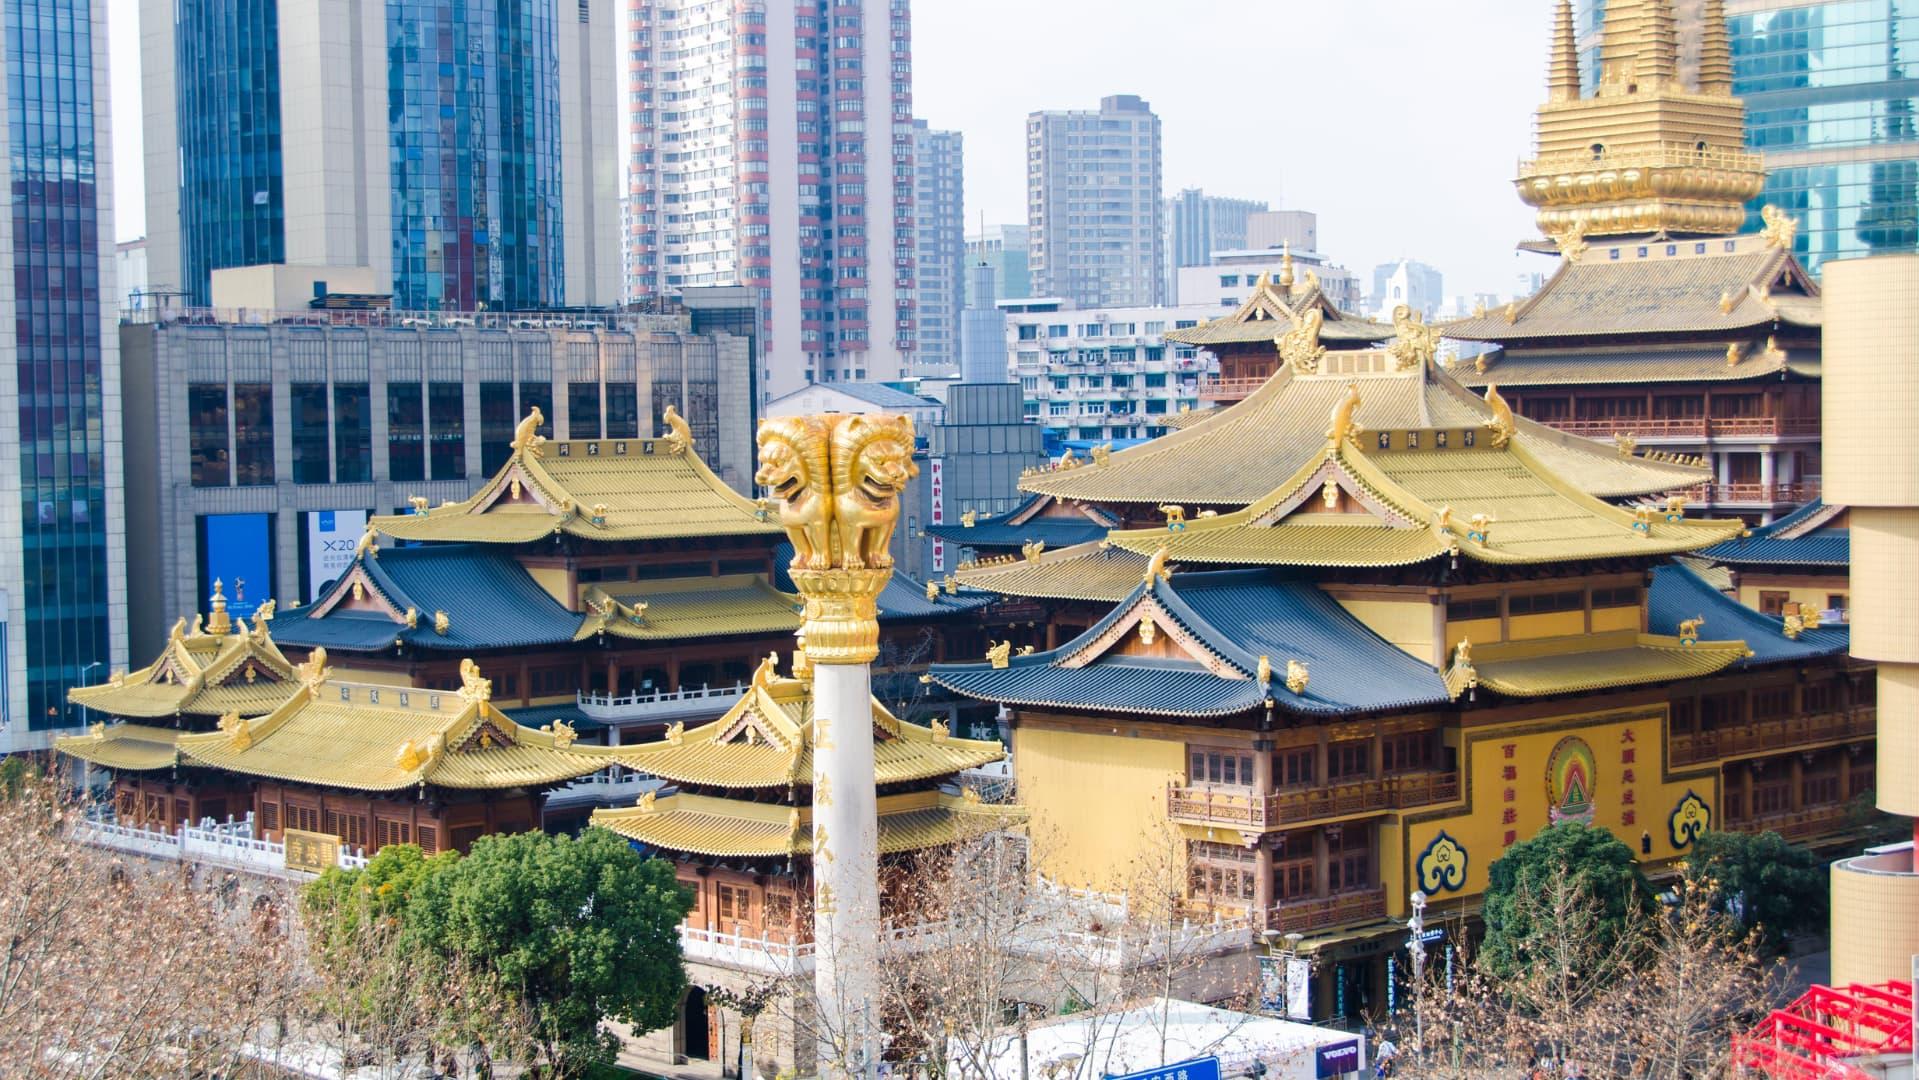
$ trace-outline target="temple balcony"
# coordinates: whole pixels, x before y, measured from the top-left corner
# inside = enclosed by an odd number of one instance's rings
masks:
[[[581,691],[576,694],[576,702],[585,715],[604,724],[626,724],[644,722],[663,723],[688,719],[713,719],[724,713],[744,696],[748,688],[745,684],[737,683],[730,686],[692,688],[674,691],[617,695],[605,692]]]
[[[1794,482],[1746,482],[1699,484],[1683,492],[1693,506],[1724,507],[1739,506],[1761,508],[1802,505],[1819,497],[1821,485],[1818,479]]]
[[[1321,787],[1290,789],[1264,795],[1207,786],[1195,787],[1168,786],[1167,815],[1175,822],[1263,831],[1294,827],[1318,820],[1446,803],[1460,798],[1459,777],[1454,773],[1416,772]]]
[[[1803,842],[1809,839],[1841,833],[1852,827],[1853,821],[1848,804],[1840,803],[1745,817],[1734,817],[1729,811],[1723,826],[1728,831],[1751,832],[1775,832],[1788,841]]]
[[[1857,738],[1871,738],[1876,732],[1876,706],[1859,706],[1851,708],[1759,721],[1684,734],[1674,733],[1669,737],[1669,752],[1673,765],[1689,765],[1749,755],[1768,754],[1806,746]]]
[[[1705,417],[1655,418],[1628,415],[1597,418],[1540,418],[1540,422],[1563,432],[1607,441],[1620,434],[1629,434],[1642,443],[1703,441],[1709,438],[1727,440],[1791,437],[1817,438],[1821,432],[1820,417],[1789,417],[1769,416],[1713,418]]]
[[[1249,396],[1267,381],[1269,377],[1233,378],[1208,377],[1198,384],[1198,396],[1202,401],[1217,402],[1233,402],[1241,400]]]
[[[1309,933],[1334,927],[1384,919],[1386,915],[1385,889],[1383,885],[1326,896],[1281,901],[1267,911],[1267,929],[1287,933]]]

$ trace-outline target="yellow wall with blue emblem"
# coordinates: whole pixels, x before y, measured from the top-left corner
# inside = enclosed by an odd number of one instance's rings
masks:
[[[1718,816],[1717,771],[1693,769],[1669,777],[1664,757],[1665,706],[1658,705],[1593,714],[1550,718],[1465,730],[1460,757],[1467,804],[1433,813],[1406,815],[1400,854],[1382,849],[1381,872],[1387,876],[1389,902],[1397,912],[1406,908],[1409,891],[1417,886],[1420,860],[1442,831],[1467,853],[1467,866],[1462,887],[1431,892],[1436,902],[1471,897],[1486,889],[1489,865],[1503,854],[1508,829],[1522,842],[1550,825],[1547,773],[1555,748],[1570,736],[1583,740],[1593,753],[1592,825],[1609,829],[1646,863],[1659,863],[1681,854],[1669,834],[1669,816],[1690,789]],[[1651,854],[1640,854],[1642,833],[1651,835]],[[1504,813],[1511,808],[1515,820],[1508,825]],[[1621,761],[1630,749],[1633,761]]]

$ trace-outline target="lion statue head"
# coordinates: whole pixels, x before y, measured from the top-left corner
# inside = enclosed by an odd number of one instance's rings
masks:
[[[826,473],[826,439],[824,429],[810,417],[769,418],[761,423],[756,439],[759,450],[759,467],[755,474],[755,483],[770,490],[777,499],[790,502],[804,495],[808,489],[817,488]]]
[[[834,433],[834,490],[840,494],[857,488],[868,499],[878,502],[897,497],[919,471],[912,459],[914,440],[913,424],[909,417],[872,417],[860,415],[847,418]]]

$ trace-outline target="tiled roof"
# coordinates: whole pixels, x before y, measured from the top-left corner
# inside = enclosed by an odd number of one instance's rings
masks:
[[[1492,564],[1534,564],[1586,559],[1663,555],[1698,549],[1740,532],[1741,522],[1692,519],[1670,522],[1657,514],[1645,532],[1637,528],[1634,514],[1572,488],[1516,440],[1499,450],[1487,439],[1472,447],[1438,448],[1429,437],[1425,449],[1367,452],[1349,440],[1329,448],[1270,493],[1244,509],[1212,518],[1188,520],[1179,529],[1158,527],[1112,532],[1111,544],[1146,556],[1165,546],[1174,562],[1240,565],[1334,566],[1397,566],[1457,554]],[[1358,512],[1318,513],[1316,502],[1328,482],[1363,508]],[[1494,520],[1485,540],[1474,537],[1470,519],[1482,513]],[[1437,524],[1443,510],[1451,510],[1448,531]]]
[[[1027,542],[1039,541],[1054,549],[1100,539],[1118,520],[1098,507],[1075,509],[1066,515],[1049,515],[1043,512],[1056,500],[1049,496],[1035,494],[1016,508],[998,515],[977,519],[971,527],[959,521],[926,527],[928,533],[952,542],[973,547],[1019,547]]]
[[[1496,351],[1481,358],[1483,365],[1468,361],[1449,366],[1449,373],[1465,386],[1479,388],[1495,384],[1510,387],[1569,385],[1736,381],[1776,376],[1789,365],[1786,350],[1766,348],[1763,341],[1735,340],[1742,359],[1728,366],[1725,347],[1699,346],[1643,347],[1617,351]]]
[[[806,856],[812,853],[811,807],[796,807],[676,792],[656,799],[652,805],[598,810],[593,814],[592,823],[659,850],[735,858]],[[948,844],[999,829],[1024,817],[1016,808],[973,803],[931,791],[881,798],[878,808],[878,843],[883,855]]]
[[[1165,341],[1202,347],[1248,342],[1269,344],[1292,327],[1296,318],[1303,317],[1310,309],[1319,308],[1323,320],[1318,337],[1323,344],[1353,346],[1389,340],[1394,336],[1394,328],[1340,311],[1317,287],[1309,285],[1291,294],[1263,275],[1251,295],[1236,311],[1193,327],[1171,330],[1164,335]]]
[[[1753,654],[1738,662],[1743,666],[1802,660],[1845,653],[1849,646],[1849,625],[1827,624],[1801,632],[1796,640],[1785,637],[1783,618],[1758,612],[1721,593],[1692,570],[1679,564],[1655,568],[1648,598],[1648,624],[1657,631],[1671,631],[1684,619],[1704,618],[1703,631],[1715,638],[1739,638]]]
[[[1823,567],[1849,567],[1849,527],[1834,522],[1845,514],[1846,507],[1816,500],[1767,525],[1752,529],[1749,536],[1727,541],[1698,552],[1703,557],[1734,566]]]
[[[1037,598],[1111,602],[1122,600],[1137,589],[1147,561],[1146,557],[1118,548],[1091,543],[1045,551],[1035,559],[1015,558],[1005,561],[990,561],[960,568],[954,575],[965,586],[1004,595]]]
[[[622,764],[670,781],[721,788],[779,788],[812,782],[813,701],[810,681],[776,677],[762,670],[749,691],[719,719],[693,730],[673,733],[656,742],[624,745],[614,749]],[[876,782],[890,784],[943,776],[1003,759],[1005,753],[999,742],[962,739],[898,720],[876,700],[872,701]]]
[[[1343,374],[1297,375],[1285,367],[1247,398],[1202,421],[1130,449],[1115,451],[1104,463],[1035,472],[1022,478],[1023,490],[1096,503],[1239,507],[1259,500],[1323,449],[1328,418],[1354,382],[1364,397],[1355,417],[1368,431],[1476,428],[1491,418],[1491,409],[1482,398],[1430,366],[1395,372],[1389,353],[1329,353],[1346,361]],[[1690,486],[1710,478],[1703,469],[1619,455],[1615,447],[1553,430],[1518,417],[1516,441],[1575,487],[1602,498],[1647,494]],[[1354,367],[1368,364],[1374,369],[1354,375]]]
[[[1189,409],[1161,415],[1152,419],[1171,430],[1182,430],[1218,414],[1224,407],[1215,406],[1199,409]]]
[[[1269,699],[1282,711],[1320,715],[1443,704],[1452,698],[1438,671],[1386,642],[1313,585],[1263,571],[1184,574],[1138,586],[1129,597],[1086,633],[1055,651],[1011,658],[1003,669],[988,664],[934,664],[929,673],[934,682],[964,696],[1005,704],[1098,709],[1149,715],[1221,716],[1263,708]],[[1121,654],[1116,648],[1136,634],[1143,617],[1150,617],[1179,644],[1172,657]],[[1302,693],[1294,693],[1283,685],[1289,660],[1306,664],[1310,677]],[[1272,681],[1264,686],[1257,680],[1259,656],[1268,657]]]
[[[1474,664],[1479,687],[1514,697],[1532,697],[1695,678],[1721,671],[1747,655],[1742,641],[1702,641],[1687,647],[1677,637],[1629,633],[1590,636],[1582,647],[1573,651],[1550,645],[1553,651],[1527,655],[1524,650],[1498,651],[1497,645],[1475,648]]]
[[[54,747],[62,753],[97,766],[113,769],[135,771],[169,768],[177,762],[176,742],[181,733],[177,730],[129,723],[96,724],[87,734],[59,737]]]
[[[896,571],[877,599],[879,620],[884,623],[897,621],[946,617],[986,607],[993,602],[993,596],[970,590],[950,594],[942,589],[934,600],[926,600],[925,584],[917,582]]]
[[[1812,326],[1820,324],[1817,290],[1784,249],[1763,246],[1757,237],[1707,240],[1708,254],[1639,257],[1639,247],[1663,248],[1666,242],[1610,244],[1599,240],[1577,261],[1562,260],[1558,271],[1531,297],[1518,303],[1510,322],[1504,308],[1444,324],[1446,338],[1499,342],[1539,339],[1654,333],[1724,333],[1753,330],[1779,321]],[[1778,298],[1762,294],[1787,279],[1798,295],[1781,286]],[[1675,247],[1686,249],[1698,241],[1674,242]],[[1726,243],[1733,243],[1735,251],[1723,252]]]
[[[119,717],[155,718],[188,715],[215,717],[233,713],[251,716],[270,711],[287,697],[292,666],[273,641],[266,622],[244,631],[244,622],[234,624],[230,633],[202,632],[198,618],[190,631],[182,618],[154,663],[120,677],[117,673],[106,683],[71,689],[68,700],[87,708]]]
[[[829,384],[822,384],[824,389],[839,392],[884,409],[902,410],[923,409],[940,405],[938,401],[903,391],[881,383],[869,382],[837,382]]]
[[[393,791],[424,784],[458,789],[497,789],[539,785],[580,777],[616,762],[612,749],[567,743],[549,732],[521,727],[484,700],[468,700],[456,692],[326,681],[317,682],[310,692],[296,692],[270,714],[244,722],[241,728],[180,736],[178,743],[183,761],[242,775],[365,791]]]
[[[612,541],[746,535],[777,535],[781,529],[750,500],[738,494],[712,473],[692,448],[676,453],[669,439],[549,441],[532,452],[516,451],[511,460],[471,498],[422,512],[373,518],[370,525],[386,536],[402,540],[467,541],[485,543],[520,543],[561,532],[587,539]]]
[[[753,573],[714,577],[682,578],[605,584],[590,591],[585,602],[590,611],[577,632],[582,639],[601,633],[634,640],[674,640],[750,634],[789,633],[801,626],[801,597],[779,591],[767,578]],[[617,604],[604,602],[610,596]],[[640,608],[637,618],[631,612]]]
[[[274,632],[289,644],[361,651],[384,649],[397,640],[432,650],[473,650],[532,647],[573,641],[582,619],[555,599],[506,550],[478,544],[436,544],[390,549],[358,559],[315,604],[281,613],[273,623]],[[386,601],[377,610],[352,604],[349,595],[357,583],[367,595]],[[445,634],[435,630],[435,616],[442,611],[448,616]],[[416,613],[415,626],[408,628],[404,614],[410,609]]]

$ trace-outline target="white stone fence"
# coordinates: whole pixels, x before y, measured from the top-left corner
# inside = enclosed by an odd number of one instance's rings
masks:
[[[252,814],[237,820],[230,817],[223,823],[207,817],[196,826],[184,822],[173,832],[156,827],[134,827],[120,824],[98,810],[75,825],[74,839],[90,845],[155,858],[229,867],[271,876],[307,881],[317,875],[287,868],[285,843],[256,838]],[[364,851],[341,846],[337,865],[347,869],[363,867],[368,863]]]

